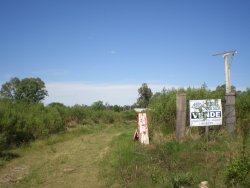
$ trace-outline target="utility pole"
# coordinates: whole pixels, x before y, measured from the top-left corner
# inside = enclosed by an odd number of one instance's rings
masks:
[[[235,92],[231,92],[230,72],[230,66],[232,62],[234,54],[238,52],[235,50],[231,50],[233,51],[227,51],[213,55],[215,56],[222,55],[223,59],[224,57],[225,69],[225,77],[226,85],[225,108],[225,112],[224,117],[225,115],[225,121],[228,131],[230,134],[234,134],[235,130],[236,121],[235,102]],[[231,61],[229,65],[228,61],[228,56],[230,56],[231,54]]]
[[[220,53],[212,55],[215,56],[222,55],[223,59],[224,58],[225,69],[225,73],[226,89],[226,94],[230,94],[231,93],[231,89],[230,74],[230,64],[232,63],[232,59],[235,53],[237,53],[237,51],[235,50],[231,50],[233,51],[227,51]],[[231,62],[229,65],[228,60],[228,56],[231,55]]]

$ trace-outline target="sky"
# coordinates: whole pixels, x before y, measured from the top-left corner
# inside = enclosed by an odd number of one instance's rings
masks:
[[[137,89],[146,82],[153,92],[160,91],[164,88],[179,87],[200,87],[204,82],[210,89],[225,83],[224,66],[223,56],[211,56],[217,53],[235,49],[239,53],[235,55],[231,68],[231,82],[238,89],[243,90],[250,86],[250,10],[250,1],[244,0],[96,0],[0,0],[0,84],[4,84],[14,77],[22,78],[33,77],[39,77],[44,81],[49,94],[43,103],[60,102],[67,105],[82,104],[90,105],[94,102],[100,100],[108,104],[129,105],[135,103],[138,96]]]

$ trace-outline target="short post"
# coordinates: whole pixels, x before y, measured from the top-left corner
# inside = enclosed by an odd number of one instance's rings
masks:
[[[230,134],[234,134],[235,130],[236,120],[235,103],[235,94],[236,96],[235,92],[231,92],[231,93],[226,94],[225,99],[226,99],[225,108],[225,117],[226,125],[227,129]]]
[[[184,139],[185,128],[186,122],[186,94],[177,94],[176,101],[176,107],[177,111],[176,118],[176,140],[178,143],[182,143]]]
[[[205,128],[205,132],[206,138],[208,138],[209,132],[209,126],[206,126]]]

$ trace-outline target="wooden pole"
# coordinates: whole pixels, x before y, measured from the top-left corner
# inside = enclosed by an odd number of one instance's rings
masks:
[[[186,122],[186,94],[177,94],[176,103],[177,112],[176,116],[176,140],[178,143],[182,143],[184,139],[185,128]]]
[[[205,128],[205,132],[206,138],[208,138],[209,132],[209,126],[206,126]]]

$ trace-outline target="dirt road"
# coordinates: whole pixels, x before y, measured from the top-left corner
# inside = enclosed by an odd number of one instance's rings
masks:
[[[104,187],[104,183],[100,180],[99,175],[98,163],[105,155],[109,150],[109,144],[113,138],[121,133],[121,129],[113,129],[106,128],[91,134],[78,135],[69,139],[62,139],[57,135],[57,139],[61,140],[54,143],[52,142],[39,141],[42,143],[37,143],[30,147],[17,150],[18,155],[20,153],[21,156],[7,163],[4,167],[0,167],[0,187],[49,187],[53,188],[60,187],[89,187],[93,188]]]

